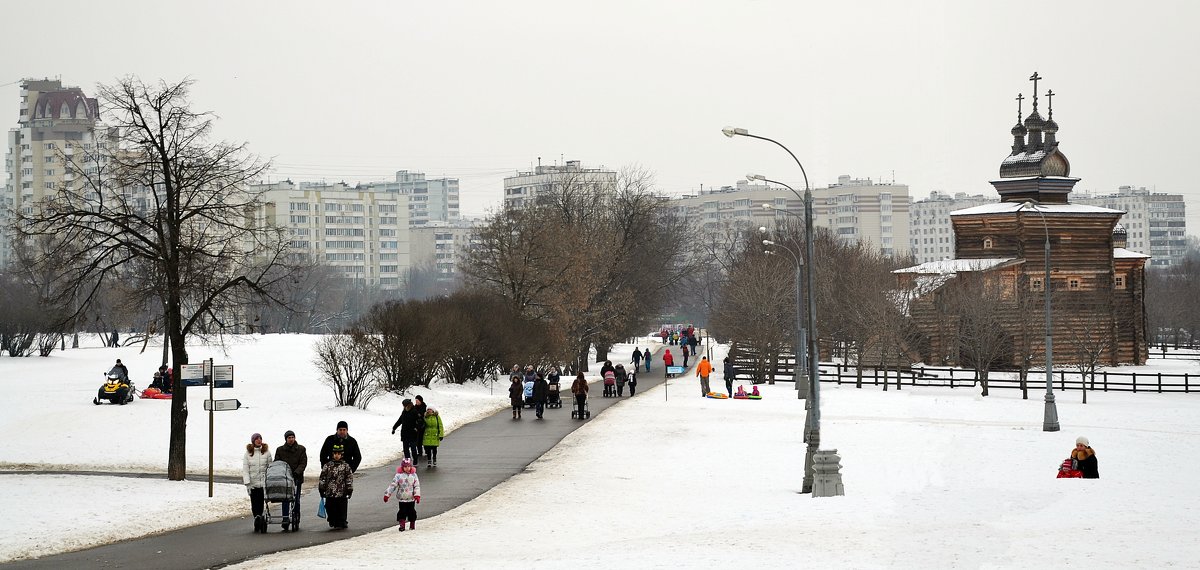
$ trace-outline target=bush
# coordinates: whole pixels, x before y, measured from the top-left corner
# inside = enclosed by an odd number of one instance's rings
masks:
[[[337,406],[354,406],[365,410],[370,401],[382,392],[382,388],[379,377],[376,355],[367,336],[356,333],[328,336],[317,342],[314,362],[322,376],[322,380],[334,390]]]

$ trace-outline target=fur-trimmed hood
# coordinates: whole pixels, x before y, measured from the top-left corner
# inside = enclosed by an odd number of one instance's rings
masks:
[[[253,455],[254,453],[255,447],[253,443],[248,443],[246,446],[247,455]],[[263,455],[269,455],[269,446],[264,442],[261,446],[261,451]]]

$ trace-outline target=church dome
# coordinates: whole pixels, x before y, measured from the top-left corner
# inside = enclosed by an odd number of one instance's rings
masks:
[[[1035,110],[1025,119],[1024,126],[1030,130],[1041,130],[1045,123],[1045,122]]]
[[[1053,119],[1049,119],[1044,123],[1043,130],[1048,133],[1055,133],[1059,130],[1059,126],[1057,124]]]
[[[1019,122],[1014,125],[1014,126],[1011,130],[1011,134],[1014,136],[1023,136],[1027,134],[1027,129]]]

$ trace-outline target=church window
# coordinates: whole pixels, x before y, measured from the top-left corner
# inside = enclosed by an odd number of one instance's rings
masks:
[[[1068,279],[1068,290],[1079,290],[1081,287],[1081,281],[1078,277],[1073,277]]]
[[[1125,279],[1125,275],[1118,275],[1114,277],[1114,289],[1126,289]]]
[[[1033,291],[1043,291],[1043,278],[1032,278],[1030,282],[1030,289]]]
[[[992,249],[994,243],[992,237],[988,237],[983,239],[983,249]]]

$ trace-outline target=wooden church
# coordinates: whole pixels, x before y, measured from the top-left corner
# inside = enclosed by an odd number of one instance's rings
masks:
[[[1021,122],[1023,96],[1018,96],[1017,124],[1012,128],[1013,143],[1010,154],[1000,163],[999,179],[991,182],[1001,201],[950,213],[956,243],[955,259],[928,263],[896,271],[904,309],[914,324],[913,355],[926,363],[973,365],[964,346],[967,342],[990,342],[977,336],[990,335],[997,348],[986,356],[994,367],[1008,368],[1045,361],[1046,320],[1050,321],[1055,364],[1068,365],[1088,360],[1104,365],[1145,362],[1147,356],[1144,296],[1144,268],[1150,256],[1125,249],[1125,231],[1118,223],[1124,211],[1070,203],[1069,194],[1080,179],[1071,177],[1070,164],[1059,146],[1052,107],[1053,91],[1046,92],[1048,117],[1039,115],[1037,82],[1041,79],[1035,72],[1032,112]],[[1047,320],[1045,304],[1048,298],[1053,311]],[[1049,254],[1049,278],[1047,282],[1047,250]]]

